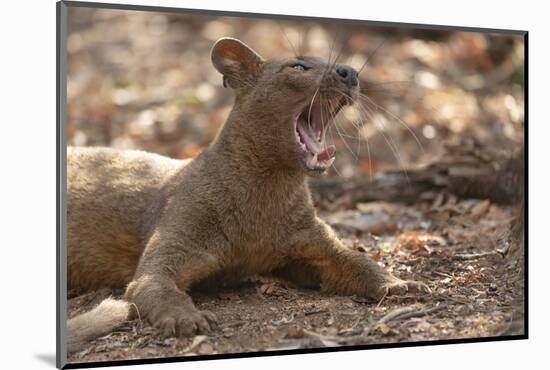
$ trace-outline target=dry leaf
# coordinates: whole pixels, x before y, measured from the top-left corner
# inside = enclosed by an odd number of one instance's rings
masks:
[[[375,331],[381,334],[382,335],[387,336],[394,335],[398,333],[397,331],[391,328],[387,325],[383,323],[376,325]]]
[[[413,231],[409,231],[400,235],[397,240],[393,251],[394,255],[398,250],[403,249],[408,249],[415,253],[425,251],[430,255],[432,251],[432,247],[439,246],[445,246],[447,243],[445,239],[440,236],[437,236],[429,233]]]
[[[273,283],[265,283],[267,284],[263,284],[260,288],[260,293],[266,295],[270,295],[275,291],[275,287]]]
[[[200,354],[211,354],[215,351],[214,350],[211,344],[207,343],[201,343],[199,347],[197,352]]]
[[[297,325],[293,325],[289,327],[286,335],[285,338],[292,339],[300,339],[305,337],[304,333],[303,328]]]
[[[184,352],[188,352],[188,351],[192,352],[207,339],[207,336],[203,335],[199,335],[194,337],[192,342],[184,351]]]
[[[489,200],[485,200],[476,204],[471,210],[471,215],[474,219],[478,219],[482,216],[486,214],[489,210],[491,204]]]

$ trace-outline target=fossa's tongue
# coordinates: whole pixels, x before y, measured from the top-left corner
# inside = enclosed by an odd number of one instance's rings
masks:
[[[304,144],[308,151],[312,154],[316,154],[318,160],[325,160],[331,158],[334,154],[336,149],[334,145],[326,145],[325,138],[325,131],[322,127],[317,131],[314,124],[310,125],[303,121],[298,123],[298,127],[299,137]]]
[[[317,153],[317,159],[323,161],[328,159],[334,156],[336,149],[334,145],[330,145],[321,151],[322,152]]]

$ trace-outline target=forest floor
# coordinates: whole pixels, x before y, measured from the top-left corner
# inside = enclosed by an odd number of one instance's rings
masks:
[[[69,363],[201,355],[354,345],[488,337],[523,334],[523,327],[517,323],[523,319],[522,305],[524,288],[521,259],[507,257],[510,225],[516,209],[478,200],[460,200],[441,192],[435,200],[411,205],[381,202],[359,204],[353,208],[320,213],[337,231],[350,248],[359,249],[401,278],[422,281],[431,288],[432,294],[405,293],[401,295],[388,296],[377,302],[351,296],[329,296],[316,291],[297,289],[280,282],[258,278],[245,282],[240,287],[210,295],[192,294],[197,307],[214,313],[218,319],[218,328],[208,335],[199,335],[189,338],[161,338],[158,332],[147,323],[137,319],[127,323],[110,334],[92,341],[85,349],[70,356]],[[88,310],[108,296],[120,296],[122,292],[106,289],[71,298],[69,302],[69,317]]]

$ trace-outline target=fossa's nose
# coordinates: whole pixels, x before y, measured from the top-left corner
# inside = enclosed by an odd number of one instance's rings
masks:
[[[357,86],[358,84],[358,74],[355,69],[349,66],[345,65],[337,65],[336,68],[336,72],[341,79],[349,86]]]

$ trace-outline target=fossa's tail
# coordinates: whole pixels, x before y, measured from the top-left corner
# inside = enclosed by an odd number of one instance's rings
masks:
[[[131,305],[129,302],[107,298],[100,303],[97,307],[85,313],[79,315],[67,321],[67,350],[69,353],[78,351],[84,348],[85,344],[90,340],[109,333],[117,327],[129,319],[131,309]]]

